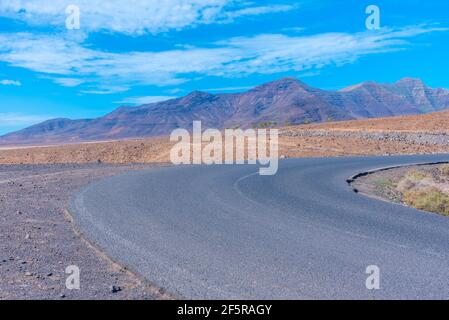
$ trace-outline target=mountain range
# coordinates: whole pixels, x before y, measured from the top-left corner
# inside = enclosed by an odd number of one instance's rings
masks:
[[[284,78],[276,81],[264,84],[242,93],[217,94],[196,91],[179,98],[135,107],[123,106],[100,118],[76,120],[59,118],[47,121],[16,132],[10,133],[0,137],[0,145],[36,145],[136,138],[169,134],[173,129],[180,128],[190,129],[194,120],[201,120],[204,128],[218,128],[239,127],[244,128],[263,125],[301,124],[306,123],[420,114],[449,109],[449,89],[434,89],[427,86],[419,79],[405,78],[393,84],[381,84],[374,82],[366,82],[337,91],[322,90],[308,85],[294,78]]]

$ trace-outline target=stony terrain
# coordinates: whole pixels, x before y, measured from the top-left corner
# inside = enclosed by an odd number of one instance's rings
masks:
[[[331,132],[291,132],[287,130],[282,132],[279,141],[279,155],[288,158],[309,157],[376,155],[415,154],[441,153],[449,152],[449,144],[436,144],[431,141],[415,140],[390,133],[387,139],[384,133],[380,135],[371,134]],[[173,144],[166,138],[146,138],[148,139],[113,142],[92,143],[46,147],[38,147],[0,150],[0,164],[49,164],[72,163],[112,163],[116,164],[137,163],[157,163],[170,161],[170,150]]]
[[[169,298],[163,292],[140,279],[111,261],[76,234],[70,218],[64,210],[70,197],[83,186],[97,179],[130,170],[140,169],[144,166],[132,165],[116,166],[97,164],[89,165],[4,165],[0,167],[0,299],[154,299]],[[81,271],[81,290],[67,290],[65,286],[66,275],[65,268],[70,265],[78,265]]]
[[[295,131],[286,130],[282,132],[284,136],[293,137],[316,137],[333,139],[337,138],[358,139],[362,139],[368,141],[390,142],[399,144],[402,143],[425,146],[449,146],[449,135],[445,134],[432,134],[424,133],[402,132],[378,132],[370,131],[372,132],[356,131],[330,131],[326,130],[314,131],[299,130]]]
[[[370,119],[364,119],[353,121],[328,122],[326,123],[311,124],[293,127],[292,129],[297,130],[313,131],[322,130],[332,131],[371,132],[404,132],[415,133],[438,134],[449,134],[449,110],[420,115],[415,115]]]
[[[371,130],[362,131],[359,121],[329,123],[325,125],[290,126],[280,130],[279,147],[279,155],[285,157],[312,157],[374,155],[414,154],[441,153],[449,152],[449,136],[444,132],[437,133],[430,127],[427,132],[412,132],[406,131],[408,119],[404,118],[400,123],[402,127],[396,125],[392,131],[386,123],[386,128],[374,126],[378,123],[377,119],[365,125],[376,128]],[[0,148],[0,164],[49,164],[72,163],[112,163],[116,164],[137,163],[157,163],[170,161],[170,151],[173,144],[168,137],[157,137],[133,140],[74,144],[42,147]],[[396,123],[397,118],[390,118],[392,122]],[[443,116],[448,116],[449,112],[444,112]],[[416,126],[412,123],[412,128],[421,128]],[[428,126],[431,121],[427,121]]]
[[[172,145],[167,137],[163,138],[151,138],[140,140],[104,142],[77,144],[70,144],[58,146],[18,148],[14,148],[0,149],[0,164],[49,164],[72,163],[120,163],[124,164],[129,163],[150,163],[169,162],[170,149]]]

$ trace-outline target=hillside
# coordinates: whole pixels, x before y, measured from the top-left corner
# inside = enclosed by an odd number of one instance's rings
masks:
[[[257,126],[264,122],[280,126],[287,124],[298,124],[419,114],[443,110],[449,108],[449,91],[444,89],[433,89],[426,86],[422,81],[415,79],[403,79],[394,84],[378,84],[374,82],[367,82],[338,91],[327,91],[311,87],[293,78],[285,78],[280,80],[265,84],[243,93],[227,94],[213,94],[202,92],[193,92],[184,97],[137,107],[121,107],[101,118],[83,120],[55,119],[0,137],[0,145],[41,145],[93,141],[113,140],[166,135],[176,128],[190,128],[194,120],[201,120],[204,127],[216,128]]]

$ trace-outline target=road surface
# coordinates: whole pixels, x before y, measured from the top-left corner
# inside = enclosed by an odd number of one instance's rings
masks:
[[[70,209],[80,230],[111,257],[177,297],[191,299],[449,299],[449,218],[378,200],[354,193],[346,181],[348,177],[363,171],[388,166],[430,162],[449,161],[449,155],[421,156],[352,158],[289,159],[281,162],[278,174],[274,176],[259,176],[257,166],[201,166],[160,168],[128,173],[95,183],[82,190],[72,201]],[[380,290],[366,289],[366,268],[373,265],[380,269]]]

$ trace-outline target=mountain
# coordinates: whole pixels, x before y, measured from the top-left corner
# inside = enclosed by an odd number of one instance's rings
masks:
[[[191,128],[193,120],[202,120],[203,127],[216,128],[239,127],[245,128],[263,123],[296,124],[405,115],[420,114],[449,109],[449,89],[432,89],[418,79],[405,78],[393,84],[379,84],[375,82],[366,82],[337,91],[328,91],[314,88],[294,78],[284,78],[277,81],[264,84],[246,92],[229,94],[213,94],[197,91],[183,97],[161,102],[134,107],[123,106],[101,118],[82,120],[58,119],[50,120],[10,134],[0,137],[0,145],[22,145],[63,143],[134,138],[169,134],[175,128]]]

